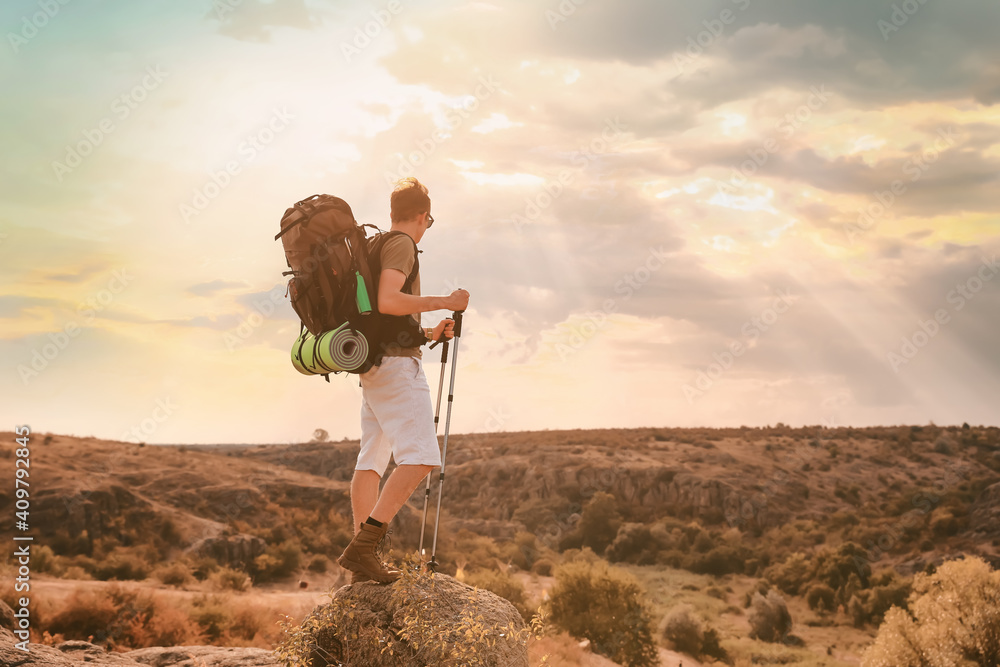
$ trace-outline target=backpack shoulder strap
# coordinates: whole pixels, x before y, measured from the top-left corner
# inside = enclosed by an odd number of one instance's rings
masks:
[[[414,251],[414,264],[403,285],[403,289],[409,289],[414,281],[419,270],[419,254],[421,251],[417,248],[416,243],[407,233],[398,230],[385,232],[374,237],[372,245],[370,249],[370,256],[374,259],[373,263],[377,266],[379,277],[380,278],[382,268],[381,255],[382,250],[386,242],[392,237],[402,235],[409,239],[413,245]]]

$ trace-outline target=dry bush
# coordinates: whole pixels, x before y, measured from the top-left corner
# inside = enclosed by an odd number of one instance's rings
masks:
[[[830,587],[825,584],[819,583],[810,587],[806,593],[806,597],[807,603],[810,609],[816,611],[834,611],[836,607],[835,600],[835,591]]]
[[[201,642],[201,634],[182,610],[178,610],[148,591],[143,591],[135,586],[112,584],[97,590],[75,589],[60,609],[53,610],[40,620],[38,631],[61,635],[66,639],[81,639],[104,645],[109,648],[133,648]]]
[[[618,510],[616,497],[606,492],[598,491],[583,507],[580,520],[576,528],[566,534],[560,542],[560,549],[588,547],[600,555],[614,541],[622,524],[622,520]]]
[[[136,624],[130,631],[131,638],[130,645],[136,648],[159,646],[171,646],[199,644],[202,640],[202,636],[198,629],[192,624],[191,619],[186,611],[166,604],[156,605],[155,612],[148,618],[144,624]]]
[[[501,556],[501,560],[511,563],[521,570],[530,571],[535,561],[541,556],[543,549],[539,544],[535,535],[525,531],[518,531],[513,540],[502,544],[498,546]]]
[[[322,555],[315,555],[308,562],[307,568],[310,572],[319,573],[324,573],[328,571],[330,564],[330,559]]]
[[[662,546],[655,540],[650,526],[639,523],[630,522],[622,525],[619,529],[615,538],[607,548],[605,555],[612,562],[626,562],[640,564],[655,564],[656,557]]]
[[[196,556],[190,557],[191,568],[193,576],[200,581],[208,579],[211,574],[218,570],[221,566],[217,560],[207,555]]]
[[[501,554],[498,546],[492,538],[476,534],[469,530],[463,528],[452,534],[448,548],[443,548],[439,545],[438,553],[444,555],[441,561],[447,567],[457,566],[455,562],[450,560],[449,554],[461,554],[466,563],[467,569],[488,569],[494,567]]]
[[[189,565],[182,561],[174,561],[176,562],[162,564],[153,571],[153,576],[162,583],[169,586],[178,587],[182,587],[192,582],[194,578]]]
[[[751,628],[751,637],[769,642],[781,642],[790,634],[792,626],[792,620],[786,604],[780,594],[772,590],[765,596],[755,592],[747,617]]]
[[[550,592],[548,606],[552,624],[576,637],[589,639],[594,650],[627,667],[644,667],[657,664],[655,643],[652,636],[652,621],[645,603],[642,587],[632,575],[617,568],[612,568],[604,561],[586,559],[567,562],[556,570],[556,581]]]
[[[234,591],[241,592],[246,591],[250,584],[249,576],[243,571],[227,567],[222,567],[212,574],[209,579],[215,589],[221,591]]]
[[[668,613],[663,622],[661,636],[671,644],[675,650],[695,656],[700,655],[704,634],[704,625],[701,619],[696,616],[693,609],[690,605],[685,604],[676,606]]]
[[[92,574],[97,580],[143,580],[148,576],[151,569],[144,550],[121,546],[117,546],[104,558],[94,559]]]
[[[535,562],[532,567],[532,572],[541,576],[551,576],[555,566],[552,559],[548,558],[541,558]]]
[[[464,583],[474,587],[487,590],[506,599],[511,602],[526,622],[530,621],[536,610],[528,602],[523,584],[516,578],[507,573],[496,570],[481,569],[467,574],[464,578]]]
[[[926,665],[1000,665],[1000,571],[992,570],[989,565],[979,558],[972,557],[943,563],[934,575],[919,574],[915,577],[908,611],[894,606],[887,614],[874,643],[862,656],[863,667],[922,667]]]
[[[584,663],[589,652],[580,647],[580,641],[564,632],[531,638],[528,643],[529,661],[530,667],[578,667]]]
[[[260,555],[254,560],[251,574],[254,583],[262,583],[279,580],[289,576],[299,568],[302,557],[301,545],[292,540],[286,540],[276,544],[268,545],[265,553]]]
[[[192,602],[193,607],[190,614],[193,621],[198,625],[208,641],[214,644],[218,642],[224,633],[230,626],[232,622],[232,597],[228,595],[216,595],[202,595],[195,598]]]

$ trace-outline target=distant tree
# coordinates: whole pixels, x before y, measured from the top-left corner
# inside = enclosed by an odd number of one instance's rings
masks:
[[[873,644],[862,656],[862,667],[922,667],[926,665],[1000,666],[1000,571],[992,570],[987,563],[976,557],[944,562],[933,575],[919,574],[914,579],[912,592],[908,601],[909,611],[896,606],[889,610]]]
[[[579,525],[583,546],[590,546],[596,553],[601,554],[615,539],[622,522],[621,517],[617,509],[617,501],[613,495],[603,492],[597,492],[587,503],[583,509]]]
[[[329,438],[329,435],[327,431],[323,429],[316,429],[313,434],[312,441],[315,442],[327,442]]]
[[[638,523],[626,523],[619,528],[615,538],[605,552],[605,556],[612,562],[619,562],[624,561],[632,563],[640,562],[647,558],[653,558],[658,546],[648,525]]]

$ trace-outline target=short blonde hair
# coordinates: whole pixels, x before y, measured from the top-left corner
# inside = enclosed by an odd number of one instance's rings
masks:
[[[427,188],[414,177],[408,177],[398,181],[395,186],[390,198],[390,218],[393,223],[401,222],[412,218],[417,215],[430,211],[430,201]]]

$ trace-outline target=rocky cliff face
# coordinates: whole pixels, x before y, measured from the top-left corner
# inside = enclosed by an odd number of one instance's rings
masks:
[[[984,541],[994,541],[1000,538],[1000,483],[995,483],[985,489],[971,507],[969,528],[971,533]],[[1000,563],[994,559],[993,567],[1000,567]]]
[[[727,523],[744,529],[765,528],[783,523],[789,519],[795,500],[803,498],[805,486],[801,481],[779,476],[778,480],[762,479],[759,484],[738,483],[727,478],[711,477],[670,466],[602,465],[567,462],[561,467],[533,468],[527,463],[494,461],[472,461],[455,466],[452,470],[449,511],[462,518],[510,520],[515,509],[524,502],[536,499],[576,498],[557,518],[568,521],[596,491],[611,493],[619,502],[619,509],[627,520],[648,521],[660,516],[697,517],[709,524]],[[482,516],[481,508],[490,508],[489,516]]]
[[[41,489],[34,502],[32,512],[35,522],[43,531],[47,526],[64,528],[72,534],[87,534],[90,539],[105,537],[120,538],[125,516],[131,521],[140,522],[156,520],[156,512],[151,504],[120,484],[109,483],[99,488],[78,490],[68,493],[64,490]]]

